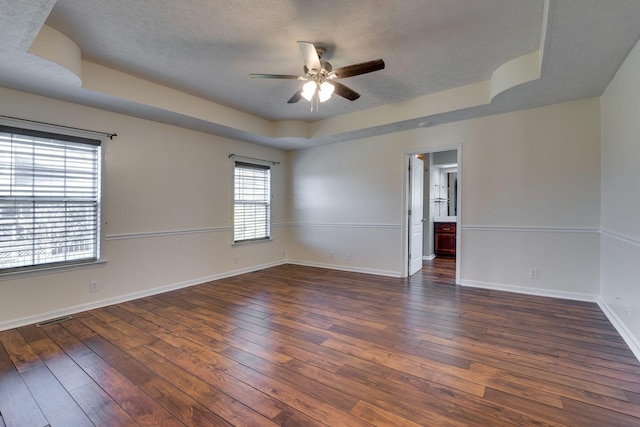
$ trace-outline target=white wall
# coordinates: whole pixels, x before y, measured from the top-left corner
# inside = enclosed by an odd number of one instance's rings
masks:
[[[601,97],[602,143],[602,193],[601,296],[602,304],[636,354],[640,359],[640,93],[640,43],[631,52]]]
[[[10,90],[0,89],[0,115],[9,116],[102,131],[117,132],[117,137],[104,143],[104,165],[103,228],[105,236],[103,254],[107,262],[103,265],[54,273],[0,279],[0,330],[120,300],[204,281],[283,262],[287,191],[286,177],[287,155],[283,152],[158,123]],[[233,162],[227,155],[233,153],[282,162],[272,168],[273,192],[273,241],[232,247]],[[96,280],[99,284],[99,293],[89,293],[89,282]]]
[[[457,150],[448,150],[446,151],[441,151],[433,153],[433,165],[446,165],[457,164]]]
[[[301,237],[295,243],[295,253],[289,258],[304,263],[400,276],[403,270],[405,153],[463,144],[462,165],[463,190],[461,211],[462,253],[462,284],[594,300],[599,292],[599,212],[600,188],[599,103],[597,98],[568,103],[337,144],[294,152],[291,156],[292,214],[292,232]],[[529,266],[539,269],[539,279],[528,279]],[[351,260],[344,259],[348,251]]]
[[[404,210],[401,199],[403,173],[402,166],[404,159],[402,153],[388,141],[390,137],[380,137],[335,144],[291,153],[291,237],[288,258],[297,263],[325,266],[397,276],[401,265],[402,243],[398,238],[402,225],[402,214]]]
[[[462,233],[462,280],[470,285],[581,299],[594,300],[599,292],[600,156],[599,100],[595,98],[520,112],[492,116],[474,121],[471,133],[465,137],[463,158]],[[529,268],[538,269],[538,279],[529,279]]]

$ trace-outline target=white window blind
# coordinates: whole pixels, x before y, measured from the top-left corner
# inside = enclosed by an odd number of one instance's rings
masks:
[[[100,168],[100,140],[9,127],[0,125],[0,273],[16,269],[39,267],[95,260],[99,258]]]
[[[241,242],[255,240],[264,240],[270,238],[270,168],[266,166],[240,162],[235,162],[234,175],[234,242]]]

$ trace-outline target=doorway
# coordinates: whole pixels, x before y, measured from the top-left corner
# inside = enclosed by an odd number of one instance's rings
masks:
[[[462,184],[462,144],[455,146],[434,148],[405,152],[406,156],[405,203],[404,233],[405,239],[404,276],[408,277],[421,270],[423,266],[428,267],[435,264],[431,261],[439,257],[439,261],[447,260],[449,265],[455,262],[455,283],[460,283],[461,244],[460,222],[462,211]],[[422,168],[422,177],[417,175],[416,168]],[[417,245],[419,239],[421,244]]]

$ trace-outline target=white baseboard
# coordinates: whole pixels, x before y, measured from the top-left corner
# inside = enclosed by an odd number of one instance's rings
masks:
[[[171,291],[225,278],[234,276],[280,265],[288,263],[284,260],[274,262],[230,271],[177,283],[119,296],[77,305],[61,309],[0,323],[0,331],[6,330],[33,324],[47,320],[107,306],[162,293]]]
[[[397,271],[382,270],[366,268],[348,266],[332,264],[320,263],[303,261],[291,260],[287,260],[287,263],[296,265],[314,267],[343,271],[376,275],[391,277],[397,278],[402,277],[401,272]]]
[[[470,280],[462,280],[461,286],[473,287],[487,289],[518,293],[523,294],[549,297],[590,302],[597,302],[597,295],[552,290],[501,284]]]
[[[617,315],[604,301],[598,300],[597,302],[599,306],[603,312],[621,336],[625,342],[629,347],[637,359],[640,361],[640,343],[628,329],[625,324]]]
[[[423,255],[423,260],[432,260],[436,258],[436,255],[434,254],[430,254],[432,255],[424,256]]]

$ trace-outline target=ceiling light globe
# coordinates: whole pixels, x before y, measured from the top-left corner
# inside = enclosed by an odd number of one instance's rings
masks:
[[[308,101],[311,101],[316,91],[317,85],[315,81],[309,81],[303,85],[303,89],[302,96],[304,98]]]
[[[324,102],[328,100],[331,96],[335,89],[334,85],[330,83],[325,81],[320,85],[319,90],[319,98],[320,102]]]

